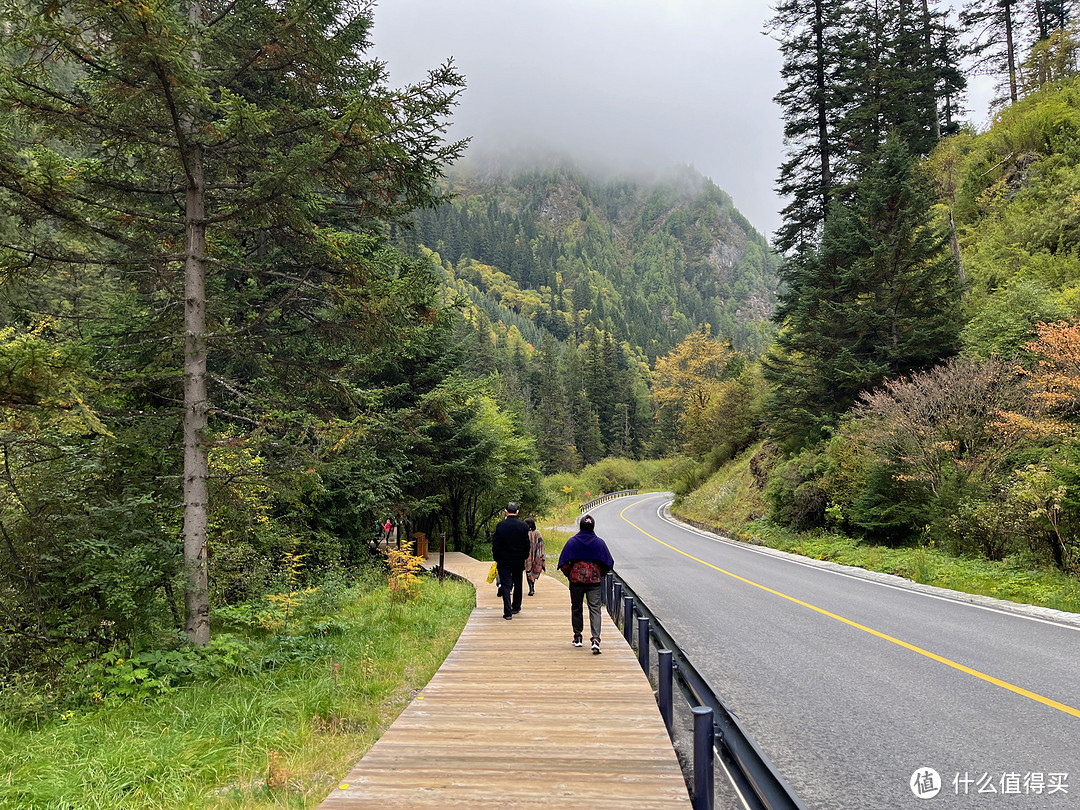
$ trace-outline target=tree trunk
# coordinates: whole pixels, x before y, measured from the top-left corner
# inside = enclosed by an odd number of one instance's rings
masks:
[[[818,144],[820,159],[820,190],[823,219],[827,216],[832,183],[830,146],[828,131],[828,119],[829,111],[826,96],[825,55],[825,13],[822,0],[814,0],[815,20],[814,24],[816,69],[815,81],[818,93],[817,104]]]
[[[961,284],[966,284],[966,276],[959,244],[951,205],[950,204],[949,215],[950,243],[950,249],[954,257],[956,263],[958,278]]]
[[[208,518],[208,454],[204,440],[208,423],[206,321],[205,313],[206,235],[204,157],[193,114],[186,112],[181,117],[178,141],[187,182],[185,206],[184,363],[184,409],[183,426],[184,454],[183,487],[183,519],[185,582],[185,630],[190,642],[198,646],[208,645],[210,638],[207,552]],[[192,0],[187,11],[194,31],[201,22],[202,8],[199,0]],[[201,53],[197,49],[191,54],[194,67],[201,66]]]
[[[183,525],[184,537],[186,632],[192,644],[203,646],[209,643],[209,618],[207,544],[208,459],[204,436],[208,421],[208,410],[206,380],[207,360],[205,325],[205,258],[206,238],[203,157],[200,146],[191,145],[185,154],[188,179],[185,220],[185,266],[184,349],[185,356],[183,433],[184,437]]]
[[[1014,3],[1010,0],[1005,0],[1002,5],[1004,16],[1006,39],[1006,50],[1010,100],[1014,105],[1018,100],[1015,44],[1013,33],[1013,18],[1012,11]]]
[[[934,138],[935,143],[941,140],[941,130],[938,105],[937,91],[936,70],[933,41],[933,19],[929,7],[929,0],[922,0],[921,6],[924,32],[925,61],[926,59],[925,69],[934,75],[934,85],[931,92]]]

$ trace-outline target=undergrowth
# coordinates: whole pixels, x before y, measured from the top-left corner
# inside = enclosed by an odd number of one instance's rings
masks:
[[[427,577],[418,579],[409,599],[400,599],[383,580],[358,583],[329,595],[314,591],[216,611],[218,630],[210,650],[177,649],[106,655],[79,671],[85,686],[61,702],[45,700],[28,710],[13,694],[32,704],[33,683],[7,683],[0,713],[0,808],[220,808],[309,807],[317,805],[435,672],[455,642],[475,602],[472,586],[449,578],[441,585]]]
[[[1012,555],[1001,561],[953,556],[930,545],[893,547],[870,544],[842,535],[825,531],[794,532],[764,521],[743,525],[737,535],[740,539],[808,557],[900,576],[924,584],[1071,612],[1080,612],[1080,581],[1064,573],[1050,569],[1023,555]]]

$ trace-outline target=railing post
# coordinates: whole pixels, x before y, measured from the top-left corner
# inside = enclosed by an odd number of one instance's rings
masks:
[[[671,650],[665,649],[658,649],[657,653],[658,659],[658,699],[660,711],[663,718],[669,734],[669,738],[673,738],[673,654]]]
[[[626,642],[632,645],[633,633],[633,606],[634,604],[632,596],[624,596],[623,627],[623,632]]]
[[[700,706],[692,708],[694,729],[693,753],[694,781],[693,810],[713,810],[714,804],[714,740],[713,709]]]
[[[650,620],[643,616],[638,618],[638,653],[639,661],[645,674],[648,675],[649,671],[650,641]]]
[[[446,532],[442,532],[440,536],[440,546],[439,569],[439,582],[442,583],[444,579],[445,565]]]
[[[617,624],[619,619],[618,613],[622,598],[622,586],[621,582],[614,582],[613,587],[613,598],[609,606],[609,612],[613,621]]]

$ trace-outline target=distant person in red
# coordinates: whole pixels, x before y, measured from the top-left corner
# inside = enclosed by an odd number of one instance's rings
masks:
[[[492,555],[496,565],[504,604],[503,618],[508,620],[513,618],[513,614],[519,613],[522,605],[524,570],[530,550],[529,529],[526,523],[518,518],[519,507],[516,502],[510,502],[505,511],[506,517],[496,525],[492,541]]]
[[[559,557],[558,568],[568,577],[570,590],[572,627],[574,633],[573,646],[583,647],[583,601],[587,601],[589,606],[592,653],[601,654],[601,581],[603,576],[614,568],[613,560],[604,540],[595,534],[595,521],[591,515],[583,515],[578,523],[580,531],[567,541]]]

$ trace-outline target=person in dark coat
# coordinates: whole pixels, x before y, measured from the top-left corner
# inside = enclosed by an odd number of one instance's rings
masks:
[[[572,628],[574,633],[573,646],[583,647],[583,602],[587,601],[589,606],[592,652],[600,655],[601,619],[601,580],[614,566],[613,560],[605,541],[595,534],[595,521],[591,515],[583,515],[578,523],[580,531],[569,539],[564,546],[558,562],[558,568],[568,577],[570,591]]]
[[[492,555],[496,564],[503,600],[503,618],[508,620],[521,611],[524,569],[530,550],[529,529],[526,523],[518,518],[519,507],[517,503],[511,501],[506,508],[506,517],[496,525],[492,541]]]

